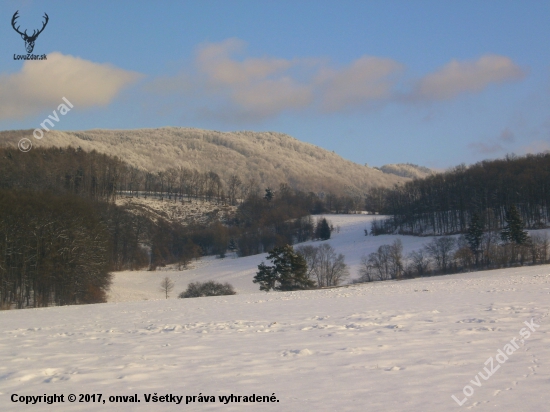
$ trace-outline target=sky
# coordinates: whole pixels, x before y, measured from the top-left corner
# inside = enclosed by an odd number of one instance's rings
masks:
[[[227,131],[245,130],[281,132],[332,151],[354,162],[376,166],[391,163],[413,163],[439,169],[515,154],[536,153],[550,149],[550,2],[546,0],[429,0],[290,0],[101,1],[3,0],[0,9],[0,130],[35,129],[63,103],[63,96],[74,106],[55,123],[55,130],[120,129],[153,128],[167,126],[190,127]],[[10,21],[18,10],[15,27],[29,35],[43,26],[45,12],[49,22],[35,40],[33,55],[47,55],[47,60],[26,61],[15,58],[27,54],[23,37],[14,30]]]

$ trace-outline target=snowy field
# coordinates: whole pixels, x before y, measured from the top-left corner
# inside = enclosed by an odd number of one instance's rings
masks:
[[[212,410],[243,411],[408,411],[436,412],[458,410],[495,411],[547,411],[550,400],[550,316],[550,266],[527,267],[400,281],[378,282],[325,290],[261,293],[251,279],[263,256],[236,259],[212,259],[196,263],[198,268],[186,271],[124,272],[116,275],[109,303],[103,304],[0,312],[0,411],[139,411]],[[329,216],[340,229],[329,242],[343,255],[355,275],[361,255],[393,240],[394,236],[365,237],[363,230],[370,216]],[[234,296],[193,299],[162,299],[157,285],[166,274],[176,281],[174,296],[191,281],[213,279],[232,282],[240,294]],[[15,393],[15,400],[34,395],[63,395],[65,403],[28,405],[11,402]],[[405,255],[431,239],[402,237]],[[110,403],[109,397],[135,395],[139,403]],[[100,403],[78,402],[79,394],[102,394]],[[182,403],[152,402],[156,396],[172,395]],[[279,402],[243,402],[254,394]],[[241,396],[239,403],[225,398],[230,395]],[[78,395],[75,403],[68,402],[69,393]]]

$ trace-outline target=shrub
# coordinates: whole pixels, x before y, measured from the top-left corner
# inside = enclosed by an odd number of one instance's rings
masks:
[[[218,282],[212,281],[202,282],[194,282],[189,284],[187,290],[181,293],[178,297],[181,298],[188,298],[210,296],[235,295],[236,293],[233,288],[233,286],[228,283],[223,284]]]

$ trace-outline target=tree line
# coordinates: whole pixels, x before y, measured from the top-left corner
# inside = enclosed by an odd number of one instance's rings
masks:
[[[393,188],[371,188],[366,195],[365,206],[367,210],[391,216],[390,218],[376,223],[372,229],[374,234],[393,233],[420,235],[437,235],[465,233],[472,220],[473,216],[477,215],[484,230],[500,230],[506,225],[506,213],[512,206],[516,207],[525,226],[533,229],[546,227],[550,219],[550,191],[548,183],[550,179],[550,153],[518,157],[511,155],[503,159],[480,162],[468,167],[461,165],[446,172],[411,181]]]
[[[547,235],[536,234],[530,235],[524,229],[524,224],[516,207],[512,205],[505,215],[504,227],[500,230],[495,228],[484,232],[481,225],[479,216],[475,214],[465,234],[458,236],[446,236],[436,237],[422,248],[403,257],[403,247],[401,241],[397,238],[392,244],[380,246],[375,252],[362,256],[359,282],[366,282],[382,280],[412,278],[431,275],[456,273],[465,271],[495,269],[515,266],[545,264],[549,261],[550,240]]]

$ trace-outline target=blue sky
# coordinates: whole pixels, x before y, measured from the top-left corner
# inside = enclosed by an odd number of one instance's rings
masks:
[[[1,130],[34,129],[67,97],[75,106],[55,127],[61,130],[179,126],[231,131],[236,130],[277,131],[331,150],[352,161],[377,166],[388,163],[408,162],[439,168],[485,159],[550,149],[550,2],[543,0],[517,1],[495,0],[380,1],[230,0],[170,1],[60,1],[4,0],[0,5],[0,127]],[[9,23],[16,10],[20,10],[17,25],[31,33],[41,27],[43,12],[49,15],[48,27],[37,38],[33,54],[48,54],[48,60],[27,62],[13,59],[14,54],[25,54],[24,42]]]

